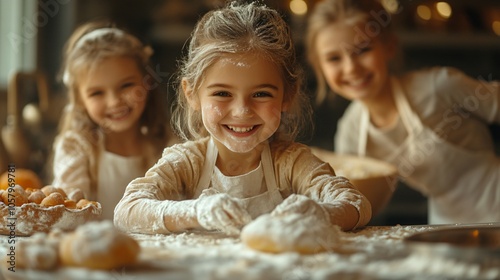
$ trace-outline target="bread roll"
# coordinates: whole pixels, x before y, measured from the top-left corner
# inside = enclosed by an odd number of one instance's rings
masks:
[[[53,206],[60,205],[64,205],[64,198],[61,194],[57,192],[53,192],[42,200],[40,204],[42,206],[48,207]]]
[[[58,242],[53,239],[47,238],[47,233],[36,233],[29,239],[20,240],[16,245],[15,260],[16,268],[23,269],[49,270],[55,268],[58,264]]]
[[[112,269],[135,263],[140,252],[139,244],[132,238],[114,227],[111,221],[106,220],[101,222],[90,222],[81,226],[75,231],[63,237],[59,250],[61,261],[63,265],[82,267],[93,269]]]
[[[29,202],[36,203],[36,204],[40,204],[46,196],[41,190],[36,190],[31,193],[28,198]]]
[[[4,191],[1,195],[2,195],[2,199],[3,201],[6,205],[13,204],[16,206],[20,206],[24,204],[29,202],[28,196],[22,187],[18,185],[15,185],[15,186]]]

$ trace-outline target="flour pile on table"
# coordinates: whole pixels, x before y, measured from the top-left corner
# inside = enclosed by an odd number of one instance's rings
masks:
[[[396,226],[394,227],[368,227],[356,232],[340,232],[338,247],[318,254],[304,255],[292,252],[279,254],[264,253],[247,248],[239,238],[229,236],[216,232],[188,232],[179,234],[159,235],[132,234],[142,247],[138,265],[118,270],[108,271],[73,269],[64,268],[51,273],[35,271],[17,271],[15,279],[31,279],[35,280],[54,279],[123,279],[127,280],[178,279],[235,279],[239,280],[254,279],[288,279],[296,280],[304,279],[500,279],[500,267],[485,268],[478,265],[444,258],[437,255],[423,255],[410,251],[402,239],[411,234],[432,229],[426,226]],[[0,250],[5,250],[8,238],[0,238]]]

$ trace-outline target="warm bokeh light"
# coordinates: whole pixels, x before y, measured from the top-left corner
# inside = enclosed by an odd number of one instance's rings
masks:
[[[382,0],[381,2],[385,9],[390,13],[394,14],[397,12],[399,8],[399,4],[398,0]]]
[[[292,12],[293,13],[297,15],[302,15],[306,14],[308,9],[307,4],[304,0],[291,0],[290,3],[290,9]]]
[[[436,4],[436,9],[439,15],[444,18],[447,19],[451,17],[452,13],[452,9],[450,5],[446,2],[439,2],[437,3]]]
[[[492,24],[492,30],[496,35],[500,36],[500,21],[496,20],[498,21],[493,21]]]
[[[419,5],[417,8],[417,14],[421,19],[426,20],[430,20],[431,18],[431,11],[429,7],[425,5]]]

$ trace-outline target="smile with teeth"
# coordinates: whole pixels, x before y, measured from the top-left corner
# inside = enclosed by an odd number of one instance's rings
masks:
[[[365,77],[356,79],[352,79],[348,81],[348,85],[349,84],[352,86],[360,86],[367,82],[368,81],[370,77],[368,76]]]
[[[108,114],[108,117],[112,119],[118,119],[123,117],[129,114],[130,110],[131,109],[128,108],[115,112]]]
[[[228,128],[233,131],[239,133],[245,133],[250,131],[254,129],[255,126],[245,127],[238,127],[227,125]]]

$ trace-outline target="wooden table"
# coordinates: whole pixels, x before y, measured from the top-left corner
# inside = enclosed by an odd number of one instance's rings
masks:
[[[500,279],[500,267],[482,267],[478,264],[464,262],[436,255],[423,254],[411,250],[403,238],[412,234],[435,229],[435,226],[395,226],[391,227],[367,227],[356,232],[342,233],[341,242],[334,250],[313,255],[301,255],[293,253],[277,254],[278,255],[257,252],[245,247],[237,237],[231,237],[215,232],[191,232],[167,235],[151,235],[135,234],[131,235],[141,244],[140,261],[134,266],[112,271],[104,271],[65,267],[52,271],[32,271],[28,270],[12,272],[2,271],[4,279],[32,279],[37,280],[52,279],[104,279],[108,280],[119,279],[139,280],[160,279],[246,279],[392,279],[450,279]],[[0,235],[1,255],[6,256],[7,237]]]

